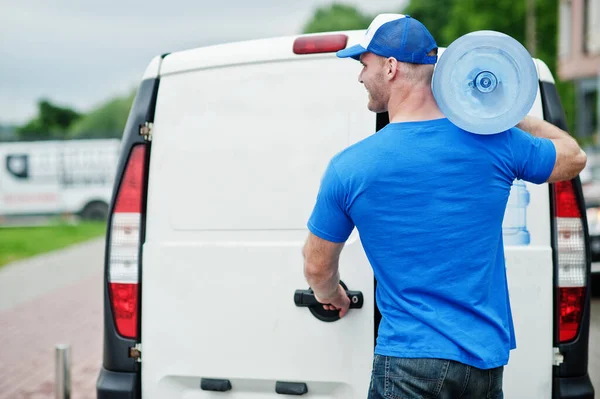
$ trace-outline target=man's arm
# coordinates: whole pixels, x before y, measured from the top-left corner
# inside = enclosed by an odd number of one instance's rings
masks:
[[[327,303],[337,294],[339,283],[339,256],[345,243],[336,243],[322,239],[309,232],[308,237],[303,250],[304,262],[304,274],[307,281],[318,299],[323,303]]]
[[[321,303],[326,310],[339,310],[339,316],[344,317],[350,305],[350,300],[343,288],[339,283],[339,274],[338,267],[339,257],[345,242],[354,228],[354,224],[346,210],[347,191],[331,160],[322,179],[315,205],[307,224],[309,234],[303,250],[304,260],[304,275],[313,291],[317,301]]]
[[[587,161],[587,157],[585,153],[579,146],[577,142],[566,132],[546,121],[536,118],[527,115],[517,126],[520,129],[529,133],[534,136],[550,139],[554,144],[556,151],[556,163],[547,182],[552,182],[565,180],[569,180],[577,176],[585,166]]]

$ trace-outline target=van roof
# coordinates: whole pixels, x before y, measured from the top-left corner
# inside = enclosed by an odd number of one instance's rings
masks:
[[[194,70],[218,67],[298,59],[305,59],[309,57],[332,57],[331,53],[308,55],[298,55],[293,52],[293,44],[296,38],[306,36],[336,34],[342,33],[348,36],[348,46],[358,43],[364,34],[364,29],[354,31],[329,32],[310,35],[296,35],[235,42],[196,48],[172,53],[165,57],[160,66],[160,72],[161,76]],[[150,64],[147,71],[144,75],[145,78],[156,74],[159,61],[157,56]]]
[[[195,70],[229,66],[299,59],[331,57],[333,53],[325,53],[306,55],[298,55],[293,52],[293,43],[299,37],[335,34],[344,34],[348,36],[348,42],[347,47],[359,43],[365,33],[365,30],[352,30],[320,33],[307,35],[296,35],[234,42],[202,47],[170,53],[166,56],[158,56],[151,60],[144,74],[142,79],[153,78]],[[540,81],[554,83],[554,79],[547,65],[539,59],[534,59],[537,68]],[[440,56],[445,49],[440,48]]]

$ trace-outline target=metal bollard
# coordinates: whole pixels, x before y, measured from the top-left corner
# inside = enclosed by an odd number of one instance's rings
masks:
[[[71,347],[67,344],[57,344],[55,354],[55,399],[71,399]]]

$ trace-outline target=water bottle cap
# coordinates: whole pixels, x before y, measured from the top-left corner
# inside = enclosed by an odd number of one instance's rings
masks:
[[[487,71],[483,71],[478,74],[474,81],[474,85],[479,91],[483,93],[487,93],[491,92],[497,88],[498,82],[496,76],[491,72]]]

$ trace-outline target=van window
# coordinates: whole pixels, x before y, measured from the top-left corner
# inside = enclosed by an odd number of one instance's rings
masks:
[[[6,168],[9,174],[16,178],[21,179],[25,179],[29,177],[28,158],[27,154],[10,154],[6,156]]]

